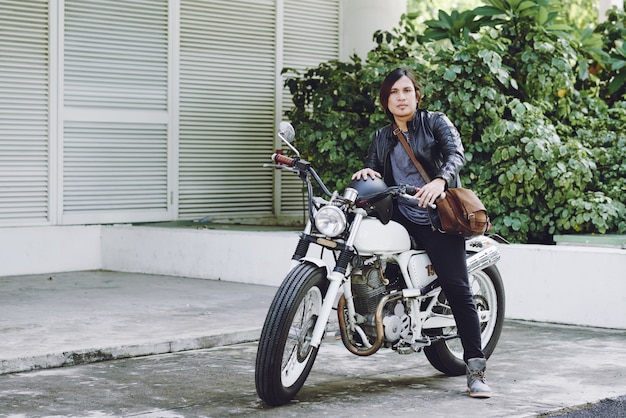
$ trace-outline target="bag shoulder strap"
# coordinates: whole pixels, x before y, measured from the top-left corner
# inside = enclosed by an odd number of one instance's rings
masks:
[[[396,135],[411,159],[418,171],[422,177],[427,183],[431,181],[430,178],[424,169],[415,156],[401,130],[394,122],[393,127],[393,131],[395,135]]]

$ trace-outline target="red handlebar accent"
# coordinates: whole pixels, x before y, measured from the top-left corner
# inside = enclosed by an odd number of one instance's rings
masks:
[[[292,166],[294,162],[294,159],[290,157],[280,154],[274,153],[272,156],[272,160],[276,162],[277,163],[289,166]]]

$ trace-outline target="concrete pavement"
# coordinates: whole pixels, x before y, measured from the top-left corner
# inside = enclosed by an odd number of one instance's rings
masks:
[[[0,278],[0,375],[110,360],[223,346],[256,340],[276,287],[218,281],[102,271],[78,272]],[[507,321],[500,344],[489,363],[491,382],[498,394],[489,403],[498,405],[502,399],[501,408],[516,408],[516,413],[505,414],[506,409],[496,409],[490,416],[533,416],[626,394],[626,330],[613,330],[511,321]],[[341,355],[349,365],[375,376],[384,363],[356,357],[338,347],[329,354]],[[426,365],[418,373],[436,377],[441,375]],[[392,352],[388,364],[398,364],[403,358]],[[428,388],[429,396],[437,397],[437,385]],[[315,384],[320,388],[325,387],[323,379]],[[389,369],[381,369],[380,374],[389,374]],[[420,363],[427,363],[421,354]],[[580,309],[592,309],[591,304]]]
[[[257,339],[276,287],[165,276],[96,271],[53,274],[7,277],[0,277],[0,374],[88,363],[96,361],[172,352],[225,345]]]

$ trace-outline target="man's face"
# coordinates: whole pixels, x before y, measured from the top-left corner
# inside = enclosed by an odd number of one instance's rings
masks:
[[[403,76],[395,82],[391,88],[388,100],[388,109],[396,118],[403,119],[408,119],[412,117],[417,108],[417,101],[415,88],[411,80],[407,76]]]

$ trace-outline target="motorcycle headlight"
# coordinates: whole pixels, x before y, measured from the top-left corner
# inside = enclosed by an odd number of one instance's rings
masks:
[[[343,233],[346,227],[346,219],[345,215],[337,206],[328,205],[319,209],[315,216],[315,224],[318,231],[328,237],[335,237]]]

